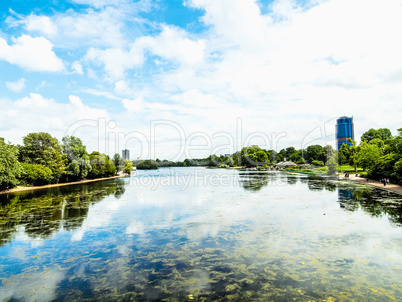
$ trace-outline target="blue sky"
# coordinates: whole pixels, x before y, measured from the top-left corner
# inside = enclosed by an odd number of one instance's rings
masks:
[[[104,0],[34,1],[4,0],[0,3],[0,136],[13,143],[21,143],[22,137],[31,132],[45,131],[60,139],[66,135],[75,135],[81,138],[89,151],[98,150],[112,155],[127,147],[134,158],[160,157],[173,160],[235,152],[244,145],[258,144],[265,148],[278,150],[290,146],[301,148],[311,144],[334,144],[334,126],[336,118],[343,115],[354,116],[356,137],[371,128],[388,128],[395,134],[400,126],[402,87],[402,47],[397,38],[402,27],[402,0],[376,1],[353,0],[269,1],[243,0],[214,0],[158,1]]]

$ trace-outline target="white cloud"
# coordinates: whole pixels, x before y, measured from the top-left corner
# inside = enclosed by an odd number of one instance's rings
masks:
[[[143,100],[142,96],[141,96],[134,100],[124,99],[122,101],[123,106],[130,112],[137,112],[141,111],[142,107]]]
[[[14,64],[31,71],[48,71],[52,72],[61,71],[64,69],[63,63],[52,50],[53,45],[46,39],[42,37],[34,38],[27,35],[23,35],[15,40],[13,45],[8,45],[7,41],[1,38],[0,39],[0,59],[4,60],[12,64]]]
[[[82,75],[83,73],[83,68],[81,64],[77,61],[74,61],[71,66],[71,67],[74,71],[76,73]]]
[[[92,121],[96,122],[101,118],[110,119],[109,115],[107,111],[91,107],[83,103],[79,97],[71,95],[68,103],[59,102],[53,99],[43,97],[42,95],[30,92],[29,96],[13,101],[6,99],[0,99],[0,108],[7,108],[7,115],[2,117],[0,121],[0,129],[2,129],[3,136],[14,143],[20,143],[25,135],[32,132],[48,132],[60,140],[67,133],[71,135],[73,130],[76,130],[75,135],[79,137],[85,142],[87,142],[88,150],[95,150],[98,143],[96,140],[98,130],[85,123],[79,127],[75,126],[80,121]]]
[[[130,87],[127,81],[123,80],[122,80],[115,82],[115,86],[114,90],[117,94],[122,95],[129,95],[134,93],[133,89],[131,88]]]
[[[126,44],[126,42],[121,30],[124,26],[123,20],[125,12],[115,8],[107,7],[99,11],[95,11],[89,8],[85,13],[77,13],[69,10],[66,14],[59,14],[54,19],[55,24],[57,24],[60,33],[60,37],[57,41],[59,44],[69,48],[74,48],[78,46],[88,45],[94,46],[97,45],[104,45],[116,47],[120,47]]]
[[[105,71],[108,73],[111,78],[120,78],[124,77],[124,73],[126,69],[130,69],[136,66],[140,66],[143,64],[144,60],[143,54],[141,48],[140,50],[133,48],[127,52],[117,48],[113,48],[105,50],[90,48],[86,55],[86,60],[104,64]]]
[[[20,92],[25,89],[25,78],[21,78],[15,82],[10,82],[6,81],[6,87],[10,90],[14,92]]]
[[[106,71],[111,79],[119,79],[123,78],[126,70],[143,66],[145,59],[145,52],[148,51],[152,54],[179,64],[179,66],[183,66],[187,67],[202,62],[204,54],[205,45],[203,40],[194,41],[188,38],[186,33],[174,27],[165,26],[160,34],[154,37],[150,36],[146,36],[139,38],[130,46],[129,50],[124,50],[120,48],[111,48],[104,50],[93,48],[89,49],[85,57],[87,61],[103,64]]]
[[[32,14],[31,14],[24,20],[26,29],[29,31],[37,31],[47,36],[52,37],[56,35],[58,31],[56,26],[49,17],[45,16],[39,16]]]
[[[200,62],[203,60],[205,44],[203,40],[194,41],[189,39],[185,32],[173,27],[164,26],[163,31],[157,37],[145,37],[139,38],[135,44],[149,50],[155,55],[187,65],[195,64]]]

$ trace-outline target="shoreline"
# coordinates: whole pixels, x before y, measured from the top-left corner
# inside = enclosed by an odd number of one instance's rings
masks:
[[[385,186],[379,181],[374,180],[370,179],[367,183],[367,178],[359,177],[358,175],[356,178],[355,174],[350,174],[348,178],[345,178],[345,174],[343,173],[342,173],[338,175],[338,176],[340,180],[352,181],[361,183],[361,184],[373,186],[375,187],[402,195],[402,186],[395,184],[390,183]]]
[[[58,187],[73,185],[77,185],[82,184],[94,182],[119,178],[128,176],[128,174],[123,174],[121,175],[103,178],[91,179],[86,179],[74,182],[62,183],[45,185],[41,186],[25,187],[21,187],[17,186],[16,188],[11,189],[8,191],[0,191],[0,194],[6,194],[20,192],[26,191],[30,191],[44,189]]]

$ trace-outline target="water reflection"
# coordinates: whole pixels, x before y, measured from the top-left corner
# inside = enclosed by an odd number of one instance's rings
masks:
[[[106,182],[99,188],[90,187],[83,193],[79,190],[55,194],[46,202],[47,191],[42,196],[45,203],[33,202],[37,196],[14,202],[15,207],[21,207],[22,216],[9,210],[14,234],[10,243],[0,247],[0,299],[15,301],[22,300],[153,301],[189,301],[191,296],[197,301],[343,301],[395,301],[402,298],[402,246],[400,242],[401,228],[389,223],[388,217],[401,214],[384,208],[392,203],[394,209],[400,198],[347,183],[317,180],[302,176],[274,173],[240,173],[229,171],[230,177],[219,177],[225,170],[200,170],[208,181],[201,181],[200,174],[188,179],[186,189],[182,190],[182,183],[168,178],[180,175],[188,176],[192,170],[179,169],[178,174],[166,175],[165,171],[142,174],[147,180],[136,179],[124,180],[125,184]],[[31,212],[44,223],[46,229],[53,227],[55,231],[29,235],[27,240],[21,240],[27,226],[26,220]],[[376,213],[381,209],[376,203],[383,205],[382,215],[367,215],[366,207]],[[232,180],[232,186],[214,180]],[[58,227],[44,220],[58,221]],[[42,240],[39,244],[33,244],[38,237]],[[41,224],[36,219],[35,227],[40,228]]]
[[[244,189],[249,191],[253,191],[256,192],[262,189],[263,187],[268,185],[269,181],[269,173],[263,172],[239,172],[239,182]]]
[[[69,187],[59,187],[46,190],[16,193],[7,195],[0,195],[0,246],[9,242],[13,238],[13,234],[22,230],[30,238],[38,238],[43,239],[50,238],[53,233],[59,231],[60,229],[73,230],[81,226],[87,215],[89,205],[98,202],[107,196],[113,194],[117,198],[121,197],[124,193],[124,181],[117,181],[113,182],[101,182]]]

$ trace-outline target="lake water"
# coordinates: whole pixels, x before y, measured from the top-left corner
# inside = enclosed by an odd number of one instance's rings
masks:
[[[371,187],[348,182],[327,181],[279,172],[246,172],[230,170],[195,168],[167,168],[154,171],[138,171],[136,175],[130,178],[9,195],[0,195],[0,299],[7,301],[204,301],[402,301],[402,196]]]

